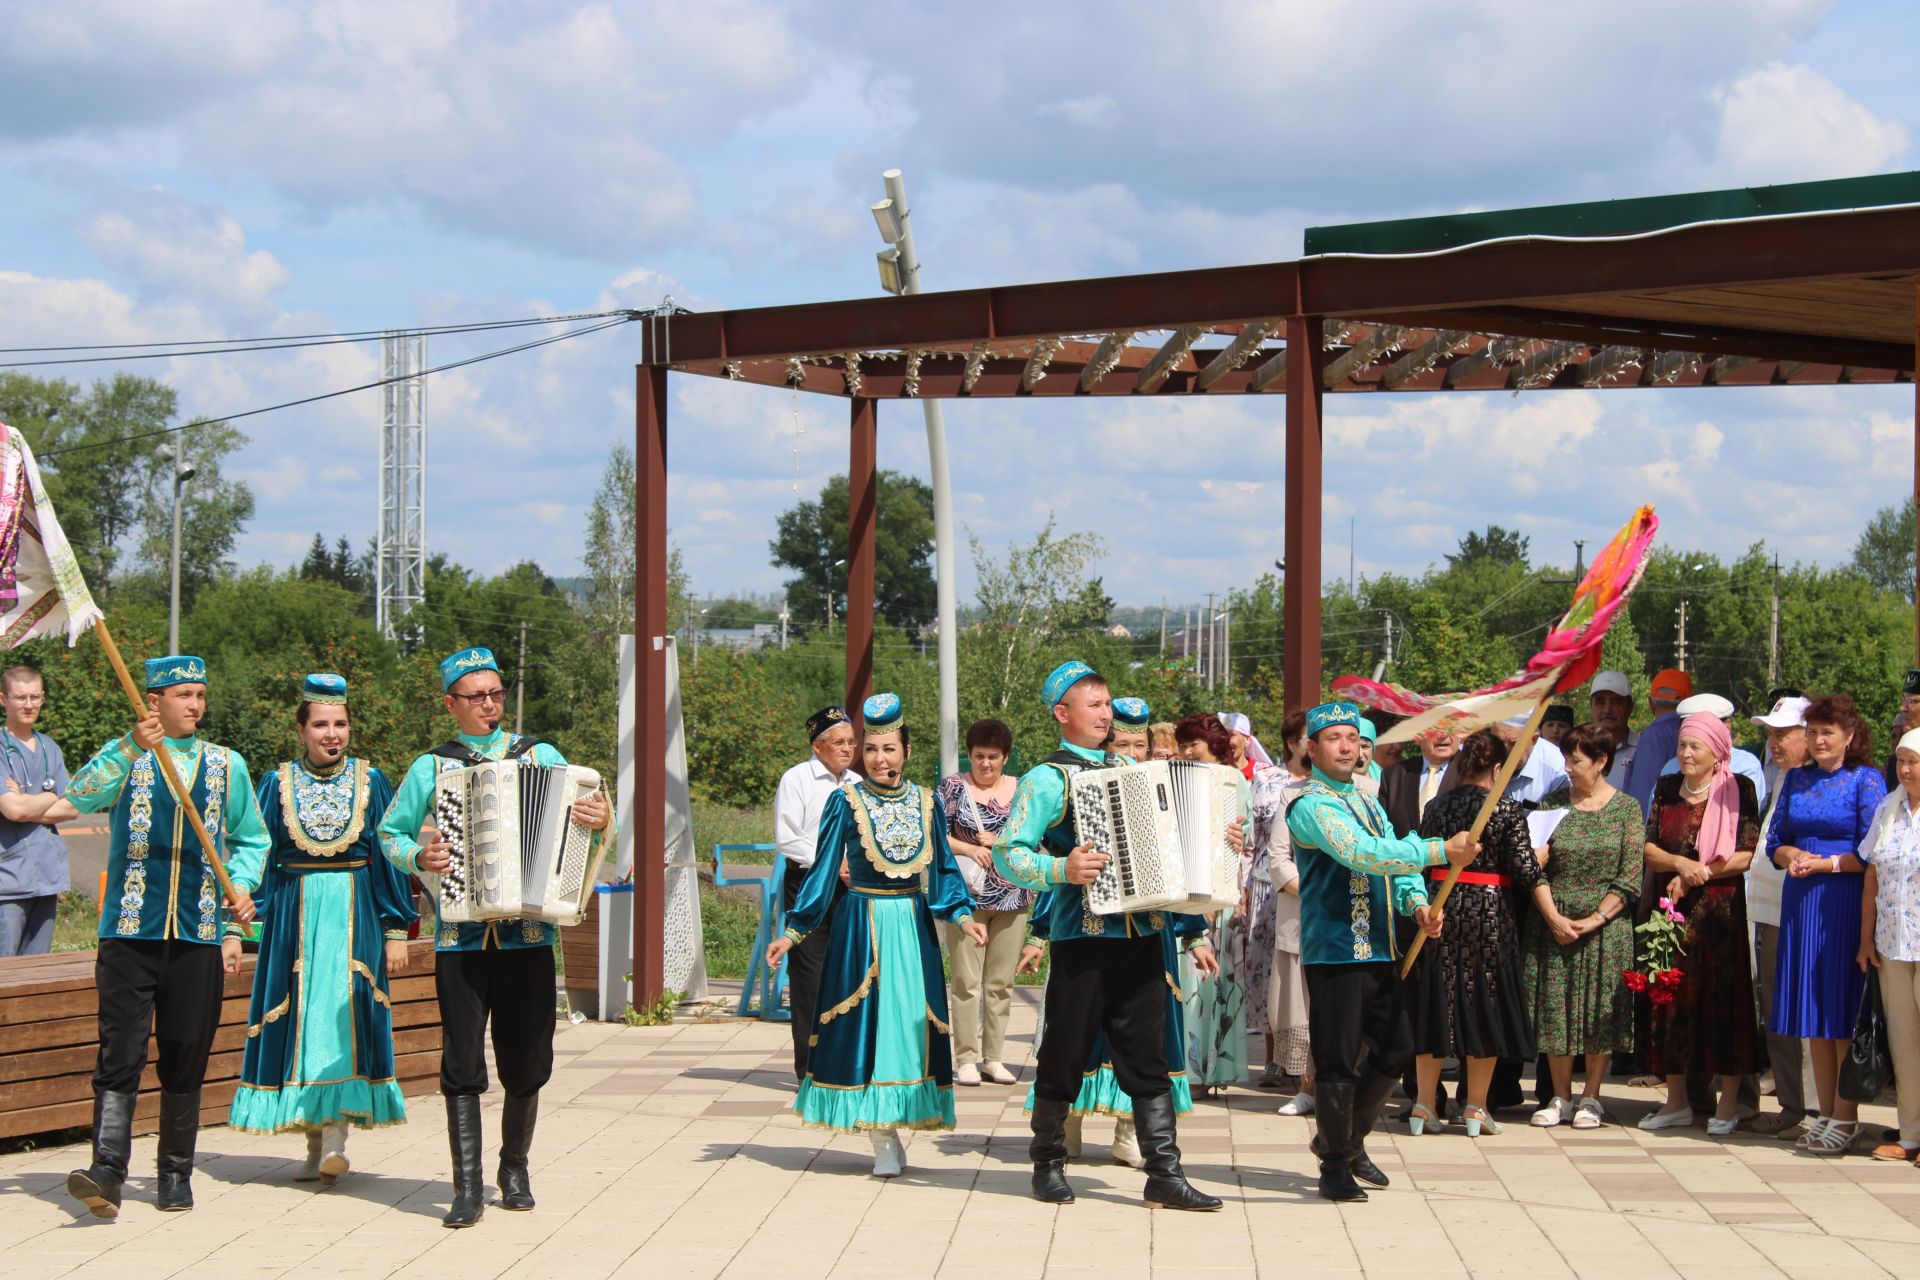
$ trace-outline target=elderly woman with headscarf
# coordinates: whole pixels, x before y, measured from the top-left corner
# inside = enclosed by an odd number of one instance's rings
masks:
[[[1881,805],[1857,855],[1866,863],[1860,945],[1856,961],[1862,971],[1877,969],[1897,1092],[1899,1127],[1897,1141],[1881,1144],[1873,1153],[1875,1159],[1912,1162],[1920,1158],[1920,729],[1902,735],[1894,754],[1895,789]]]
[[[1681,772],[1660,778],[1647,824],[1645,854],[1647,872],[1662,889],[1667,908],[1684,918],[1684,950],[1677,962],[1679,987],[1656,987],[1648,1059],[1650,1070],[1665,1076],[1668,1095],[1665,1105],[1642,1119],[1639,1127],[1649,1130],[1691,1126],[1695,1119],[1686,1089],[1689,1072],[1721,1077],[1716,1113],[1706,1125],[1711,1136],[1734,1133],[1740,1076],[1759,1070],[1765,1059],[1749,957],[1744,875],[1760,842],[1759,809],[1751,780],[1730,771],[1732,744],[1727,726],[1712,714],[1696,713],[1682,721],[1676,753]]]
[[[1275,967],[1279,894],[1273,879],[1270,849],[1277,834],[1284,830],[1284,801],[1296,788],[1286,770],[1274,764],[1255,736],[1249,718],[1241,713],[1222,713],[1220,721],[1229,731],[1235,754],[1234,763],[1250,781],[1252,830],[1242,858],[1240,880],[1242,904],[1226,940],[1231,966],[1244,985],[1249,1016],[1263,1021],[1265,1054],[1263,1071],[1257,1082],[1260,1088],[1281,1088],[1283,1074],[1298,1074],[1306,1062],[1289,1062],[1285,1073],[1278,1059],[1276,1013],[1269,998]]]

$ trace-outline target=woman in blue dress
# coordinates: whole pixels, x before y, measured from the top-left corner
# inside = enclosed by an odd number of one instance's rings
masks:
[[[1857,855],[1887,790],[1881,772],[1871,765],[1871,732],[1845,693],[1814,700],[1805,714],[1810,763],[1785,774],[1766,838],[1767,852],[1785,872],[1771,1024],[1777,1034],[1808,1040],[1820,1115],[1796,1145],[1814,1155],[1844,1155],[1858,1133],[1858,1105],[1837,1095],[1837,1079],[1852,1034],[1865,979],[1855,959],[1859,948],[1865,864]]]
[[[346,754],[349,734],[345,679],[332,673],[306,676],[296,717],[304,752],[262,777],[257,801],[273,845],[257,900],[263,929],[250,1006],[240,1083],[228,1121],[235,1130],[263,1133],[302,1132],[307,1136],[306,1162],[294,1180],[331,1182],[349,1169],[345,1148],[347,1126],[381,1127],[405,1123],[404,1103],[394,1072],[389,974],[405,967],[407,930],[417,917],[405,879],[381,853],[376,832],[394,791],[382,772]],[[230,966],[238,961],[240,939],[232,931],[223,944]]]
[[[820,982],[812,1053],[792,1109],[806,1125],[842,1132],[867,1132],[873,1147],[875,1177],[896,1177],[905,1167],[899,1130],[952,1130],[955,1123],[946,987],[934,918],[956,924],[974,945],[985,945],[988,931],[972,919],[972,903],[948,842],[946,816],[934,792],[902,779],[911,746],[899,698],[881,693],[864,702],[863,780],[845,784],[829,798],[822,815],[816,860],[789,914],[786,935],[770,944],[765,958],[770,969],[819,925],[847,867],[847,893],[831,924],[831,939]]]

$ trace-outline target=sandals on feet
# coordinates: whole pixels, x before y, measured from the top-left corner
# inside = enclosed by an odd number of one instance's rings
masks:
[[[1606,1119],[1605,1112],[1602,1104],[1598,1098],[1589,1097],[1581,1100],[1577,1105],[1572,1122],[1573,1129],[1589,1130],[1602,1127]]]
[[[1858,1122],[1846,1122],[1835,1120],[1826,1120],[1817,1130],[1808,1132],[1803,1150],[1812,1156],[1831,1157],[1844,1155],[1851,1148],[1859,1130]]]

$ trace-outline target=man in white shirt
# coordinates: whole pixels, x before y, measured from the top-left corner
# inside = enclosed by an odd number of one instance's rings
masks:
[[[777,787],[774,808],[776,843],[783,862],[781,918],[775,922],[776,932],[783,926],[785,914],[791,910],[814,862],[821,817],[828,799],[842,785],[858,778],[850,768],[856,748],[856,734],[846,710],[834,705],[817,711],[806,721],[812,756],[786,771]],[[806,1076],[819,982],[838,902],[837,898],[817,928],[789,952],[786,963],[795,1075],[797,1082]]]
[[[1754,931],[1756,986],[1763,1024],[1767,1024],[1767,1045],[1779,1113],[1756,1116],[1752,1128],[1757,1132],[1795,1138],[1806,1114],[1802,1069],[1803,1047],[1799,1039],[1774,1034],[1771,1026],[1777,949],[1785,872],[1776,867],[1764,847],[1755,856],[1746,874],[1747,914]],[[1752,722],[1768,731],[1772,802],[1776,803],[1785,771],[1805,764],[1808,757],[1804,716],[1810,700],[1797,696],[1781,697],[1767,715],[1752,717]],[[1764,808],[1763,833],[1772,825],[1772,805]]]
[[[1558,747],[1542,738],[1536,737],[1526,760],[1513,775],[1504,796],[1530,809],[1537,808],[1548,795],[1569,785],[1564,756]],[[1495,726],[1495,731],[1510,748],[1514,746],[1529,717],[1519,716]]]
[[[1619,671],[1602,671],[1595,676],[1590,689],[1590,712],[1593,723],[1611,736],[1615,744],[1615,756],[1606,781],[1616,789],[1624,789],[1629,767],[1640,742],[1640,734],[1629,727],[1634,701],[1631,683],[1627,675]]]

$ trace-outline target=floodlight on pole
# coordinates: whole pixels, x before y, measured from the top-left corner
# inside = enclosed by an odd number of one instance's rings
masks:
[[[901,251],[897,248],[889,248],[876,254],[879,275],[882,287],[888,293],[898,295],[904,291],[904,280],[901,268]]]
[[[888,197],[871,205],[871,211],[882,238],[889,244],[898,244],[905,234],[904,224],[892,198]],[[899,171],[888,171],[893,175],[897,175]]]

